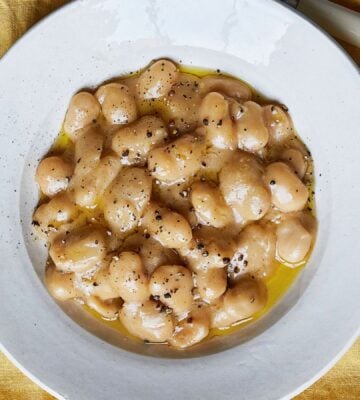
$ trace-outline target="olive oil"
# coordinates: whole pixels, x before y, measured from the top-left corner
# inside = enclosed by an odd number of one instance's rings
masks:
[[[56,153],[62,153],[69,149],[73,147],[73,145],[69,137],[66,133],[63,128],[62,128],[51,149],[51,152]]]

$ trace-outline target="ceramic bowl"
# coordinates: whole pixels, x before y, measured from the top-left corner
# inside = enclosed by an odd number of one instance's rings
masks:
[[[306,20],[277,2],[269,0],[196,0],[169,1],[165,0],[89,0],[74,2],[53,14],[35,27],[8,52],[0,62],[0,176],[2,185],[0,197],[0,246],[2,258],[0,270],[0,339],[3,350],[24,372],[58,398],[71,400],[144,399],[272,399],[290,398],[322,375],[343,353],[358,335],[360,315],[359,247],[360,243],[359,204],[360,200],[359,171],[360,82],[357,68],[332,40]],[[168,57],[184,64],[220,70],[244,79],[265,95],[287,105],[300,135],[310,149],[315,160],[316,190],[319,230],[316,246],[309,263],[282,301],[263,319],[236,334],[213,341],[177,356],[165,349],[154,351],[126,340],[75,307],[60,308],[48,294],[42,281],[46,248],[31,235],[31,214],[39,196],[33,177],[37,163],[50,146],[58,132],[71,95],[81,88],[94,86],[105,80],[138,69],[158,57]]]

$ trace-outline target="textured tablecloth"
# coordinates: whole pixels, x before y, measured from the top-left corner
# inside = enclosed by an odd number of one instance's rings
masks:
[[[322,378],[296,398],[296,400],[360,400],[360,338],[335,367]],[[70,0],[0,0],[0,58],[9,47],[31,26],[40,19]],[[49,400],[53,398],[23,375],[4,355],[0,353],[0,400]],[[342,42],[341,43],[344,47],[360,65],[360,49]],[[336,2],[360,12],[360,0],[336,0]]]

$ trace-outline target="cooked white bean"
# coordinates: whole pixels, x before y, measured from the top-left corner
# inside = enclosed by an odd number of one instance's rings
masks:
[[[156,240],[150,237],[150,235],[148,232],[141,234],[140,233],[129,236],[124,242],[122,248],[126,250],[130,250],[139,252],[146,271],[149,277],[155,269],[159,266],[164,265],[168,265],[177,264],[181,263],[181,259],[178,254],[174,249],[167,248],[163,246]]]
[[[247,101],[242,106],[242,113],[241,111],[238,118],[235,122],[238,144],[239,148],[247,151],[254,152],[264,148],[268,142],[269,136],[268,128],[266,127],[262,107],[253,101]]]
[[[203,125],[207,141],[213,146],[222,149],[228,149],[232,150],[236,148],[237,143],[233,125],[230,115],[229,107],[229,103],[222,94],[215,92],[210,92],[204,98],[199,109],[199,124]]]
[[[123,233],[131,232],[138,224],[139,215],[136,208],[134,204],[126,199],[120,198],[121,199],[116,199],[111,202],[105,200],[104,207],[104,216],[111,229],[116,233]]]
[[[87,176],[98,164],[100,160],[101,155],[103,148],[104,136],[95,128],[89,128],[80,136],[78,138],[75,144],[75,168],[73,176],[71,182],[72,188],[82,184],[81,182],[83,178]]]
[[[75,277],[73,273],[64,273],[56,269],[55,266],[51,265],[46,269],[45,278],[45,282],[48,289],[50,293],[54,298],[58,300],[63,301],[75,298],[81,296],[81,292],[78,290],[74,284],[75,280]]]
[[[120,321],[131,334],[143,340],[146,340],[152,342],[159,343],[167,341],[172,334],[174,327],[172,316],[166,312],[160,304],[150,300],[140,303],[125,303],[122,308],[119,314]]]
[[[151,203],[146,209],[143,217],[142,224],[154,238],[160,242],[164,247],[175,248],[181,247],[189,243],[192,237],[192,231],[190,226],[186,219],[181,215],[167,208],[163,207],[156,203]]]
[[[111,124],[127,124],[136,120],[137,116],[137,108],[135,98],[130,92],[128,87],[122,84],[116,83],[110,83],[100,87],[95,94],[101,106],[104,117]]]
[[[189,243],[178,250],[181,255],[186,258],[187,261],[192,270],[196,272],[203,270],[204,271],[214,268],[224,268],[229,262],[233,254],[232,244],[218,236],[212,237],[210,234],[209,236],[196,233],[193,238]]]
[[[298,263],[305,258],[310,249],[312,241],[312,237],[311,233],[307,231],[298,218],[287,218],[278,225],[276,232],[277,240],[277,253],[281,259],[294,264]]]
[[[148,154],[151,149],[157,145],[162,143],[167,136],[167,131],[165,124],[161,118],[154,116],[143,116],[131,125],[121,128],[114,134],[112,141],[112,148],[120,157],[122,165],[144,165],[147,159]]]
[[[227,274],[225,266],[224,268],[214,268],[206,270],[207,271],[201,270],[197,271],[195,278],[197,286],[201,299],[209,303],[210,303],[217,299],[226,291],[227,285]]]
[[[214,303],[211,307],[211,328],[222,328],[227,327],[241,320],[249,318],[264,308],[267,302],[267,289],[264,282],[245,277],[238,281],[235,287],[228,289],[224,296]]]
[[[224,308],[228,314],[236,320],[239,320],[251,317],[256,313],[265,307],[267,300],[267,289],[264,283],[260,280],[255,280],[251,278],[244,277],[243,279],[239,280],[233,288],[228,289],[224,296]]]
[[[150,65],[139,77],[137,85],[138,85],[138,93],[139,97],[147,100],[152,99],[156,99],[160,97],[166,96],[175,82],[178,75],[178,71],[176,65],[170,61],[163,59],[165,60],[159,60]]]
[[[208,335],[209,331],[210,324],[210,320],[205,310],[201,309],[202,310],[195,310],[186,318],[181,321],[175,326],[174,333],[169,337],[168,341],[171,346],[180,349],[185,349],[198,343],[202,341]]]
[[[271,192],[271,201],[280,211],[285,212],[299,211],[303,209],[308,199],[308,191],[306,187],[290,168],[289,166],[281,162],[275,162],[266,167],[264,175],[264,180]]]
[[[64,126],[64,130],[70,137],[74,142],[77,138],[77,131],[81,129],[86,127],[95,122],[99,115],[100,111],[100,105],[96,98],[91,94],[87,92],[79,92],[73,96],[71,100],[65,117]]]
[[[209,308],[210,314],[210,324],[211,328],[223,328],[231,326],[234,323],[238,321],[233,317],[234,316],[229,315],[225,309],[224,304],[224,296],[223,296],[211,303]]]
[[[317,230],[317,221],[315,217],[309,213],[307,212],[300,212],[295,214],[296,216],[304,227],[312,236],[313,237],[315,237]]]
[[[72,174],[73,168],[71,164],[58,156],[51,156],[45,158],[40,162],[36,171],[36,180],[39,186],[41,191],[47,196],[51,197],[60,192],[66,190]]]
[[[248,100],[251,98],[252,94],[250,87],[246,84],[238,80],[226,77],[220,76],[210,75],[202,78],[200,82],[200,89],[202,93],[215,92],[213,91],[220,92],[225,95],[238,100]]]
[[[47,203],[40,205],[36,210],[33,216],[33,224],[40,229],[37,230],[46,236],[55,231],[63,224],[68,223],[74,220],[78,216],[79,212],[74,203],[70,198],[67,193],[60,193],[55,196]]]
[[[245,274],[250,274],[262,277],[270,277],[275,271],[276,266],[274,262],[276,242],[275,233],[269,228],[262,227],[255,224],[247,226],[239,235],[235,247],[235,251],[228,268],[228,272],[231,280],[235,281],[241,278]]]
[[[241,118],[245,112],[243,104],[241,104],[233,99],[229,98],[231,99],[228,99],[229,105],[229,109],[231,118],[233,122],[235,122]]]
[[[112,286],[110,276],[109,265],[112,257],[107,256],[106,260],[103,264],[90,279],[81,277],[80,284],[78,280],[78,286],[88,295],[96,296],[101,300],[106,301],[120,297],[118,291]]]
[[[127,302],[139,302],[144,301],[150,297],[148,279],[140,256],[136,252],[127,252],[121,253],[113,259],[109,267],[109,277],[111,284],[121,298]]]
[[[205,149],[204,141],[201,137],[194,135],[186,134],[173,142],[161,147],[158,147],[150,151],[148,161],[148,167],[151,172],[152,176],[161,181],[166,183],[177,182],[193,176],[201,166],[201,159]]]
[[[204,155],[201,168],[199,173],[204,171],[206,177],[213,180],[218,181],[218,175],[221,170],[233,157],[233,151],[229,150],[220,149],[213,147],[209,147],[211,148],[207,148],[206,154]]]
[[[173,310],[175,314],[179,315],[190,310],[193,301],[192,290],[193,286],[192,273],[185,267],[178,265],[164,265],[155,269],[150,279],[150,289],[151,295]]]
[[[109,320],[113,320],[117,319],[120,307],[121,307],[121,302],[117,299],[109,300],[105,300],[107,301],[102,300],[96,296],[89,296],[85,298],[85,300],[87,305],[101,315],[105,319]]]
[[[141,168],[127,168],[120,171],[117,177],[106,191],[104,195],[104,216],[111,228],[117,232],[122,233],[130,231],[138,225],[142,213],[150,198],[152,186],[151,178],[145,170]]]
[[[238,152],[235,157],[228,162],[221,171],[219,176],[220,184],[220,188],[227,204],[232,208],[236,221],[240,223],[245,223],[246,221],[259,220],[266,214],[270,206],[270,194],[262,180],[262,173],[263,169],[255,157],[247,153],[242,152]]]
[[[217,228],[221,228],[233,222],[233,213],[225,201],[219,189],[205,182],[195,182],[191,188],[191,201],[195,209],[196,215],[200,223],[213,226]]]
[[[102,158],[101,158],[97,166],[81,179],[79,183],[74,187],[75,195],[75,203],[83,207],[93,207],[100,199],[109,185],[114,180],[121,168],[121,165],[118,159],[115,155],[108,155]]]
[[[160,204],[169,208],[185,217],[189,223],[192,227],[198,224],[196,216],[190,200],[190,195],[191,189],[189,179],[184,181],[173,184],[160,183],[157,181],[155,188],[154,196]]]
[[[126,168],[120,172],[116,180],[110,189],[109,193],[115,196],[118,195],[130,200],[135,204],[136,208],[139,211],[140,215],[149,201],[151,193],[152,182],[151,178],[146,170],[142,168]]]
[[[275,105],[269,105],[264,107],[264,115],[266,124],[268,128],[270,134],[269,139],[270,144],[277,144],[286,142],[290,137],[293,133],[293,129],[292,122],[288,114],[281,106]]]
[[[304,176],[307,169],[307,162],[304,155],[303,154],[300,150],[292,148],[289,148],[284,151],[281,155],[281,159],[289,166],[298,177],[299,179],[303,179]]]
[[[104,259],[106,254],[106,242],[103,230],[94,226],[84,226],[66,234],[66,233],[57,236],[51,245],[49,253],[53,261],[58,269],[64,272],[85,272],[97,268]]]
[[[178,77],[176,81],[168,92],[167,96],[163,99],[166,107],[166,115],[171,122],[171,126],[180,132],[189,131],[196,127],[198,114],[198,109],[201,102],[201,98],[199,91],[199,85],[200,79],[191,74],[179,73]]]

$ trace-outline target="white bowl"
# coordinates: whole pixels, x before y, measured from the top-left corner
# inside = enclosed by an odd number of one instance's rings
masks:
[[[0,62],[0,157],[2,189],[0,199],[0,241],[2,260],[0,271],[0,340],[4,351],[29,376],[57,397],[70,400],[129,399],[266,399],[290,398],[318,378],[340,357],[358,335],[360,316],[359,264],[360,232],[359,207],[360,197],[359,172],[360,81],[357,69],[334,43],[310,23],[274,1],[194,0],[171,1],[165,0],[99,0],[73,2],[38,25],[12,48]],[[83,328],[61,309],[48,294],[41,280],[46,252],[30,235],[31,212],[37,201],[34,173],[38,159],[44,154],[57,134],[70,97],[78,90],[145,65],[152,59],[165,56],[189,65],[218,68],[246,80],[261,92],[288,105],[298,131],[311,150],[315,161],[319,232],[315,250],[308,265],[287,295],[267,316],[245,331],[217,342],[216,351],[240,344],[224,351],[193,358],[154,358],[127,351],[133,345],[120,341],[114,345],[100,339],[110,335],[108,330],[85,316],[80,322],[96,335]],[[192,352],[190,357],[210,352],[215,348],[206,348],[201,352]],[[134,348],[135,352],[146,353],[144,349]]]

